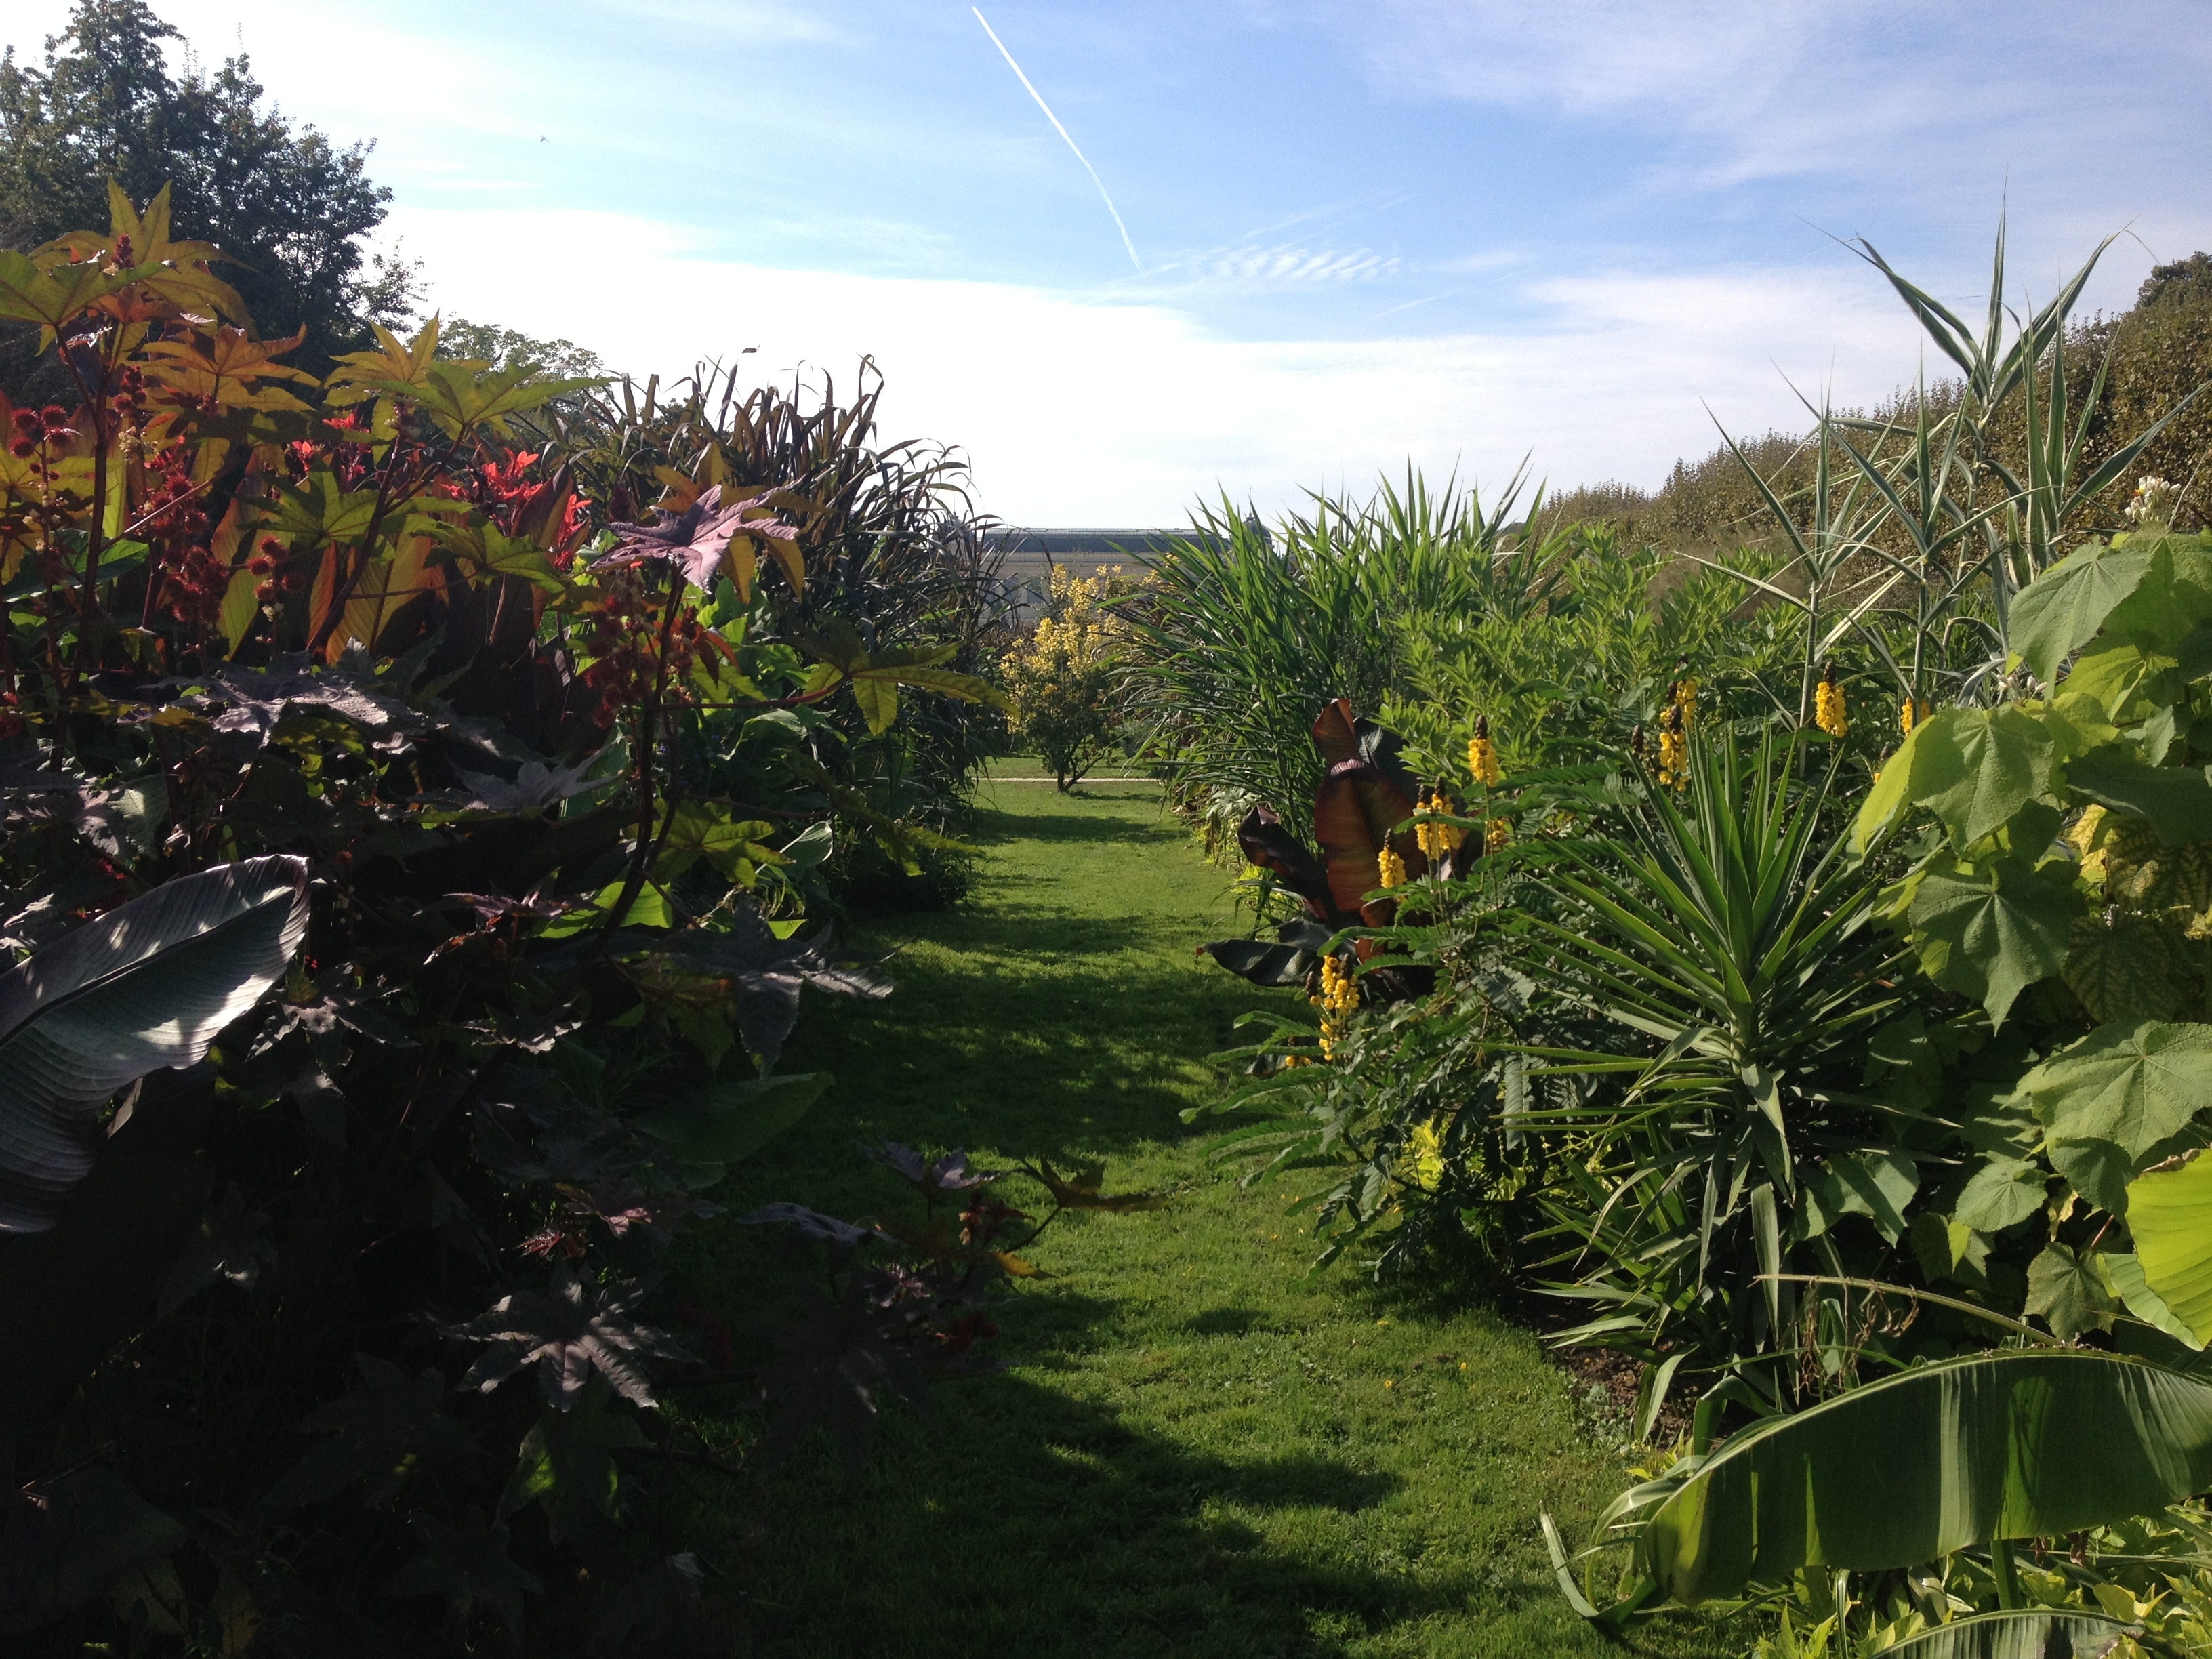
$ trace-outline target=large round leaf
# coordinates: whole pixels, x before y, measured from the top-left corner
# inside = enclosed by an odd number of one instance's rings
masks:
[[[2212,1484],[2212,1384],[2134,1359],[2090,1351],[1988,1354],[1906,1372],[1744,1433],[1708,1460],[1656,1510],[1638,1536],[1640,1566],[1672,1599],[1686,1604],[1738,1595],[1752,1583],[1776,1583],[1806,1565],[1869,1571],[1909,1566],[1990,1540],[2057,1535],[2169,1505]]]
[[[307,927],[308,909],[306,863],[295,856],[250,860],[173,880],[106,914],[37,952],[0,977],[0,1232],[41,1232],[52,1229],[100,1150],[101,1110],[117,1091],[157,1068],[190,1066],[204,1057],[216,1035],[281,978]]]

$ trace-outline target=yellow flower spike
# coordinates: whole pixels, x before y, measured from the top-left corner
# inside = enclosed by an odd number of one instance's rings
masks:
[[[1686,736],[1696,719],[1696,702],[1700,684],[1693,678],[1685,678],[1677,683],[1674,690],[1674,702],[1680,712],[1681,730]]]
[[[1511,841],[1511,827],[1509,819],[1499,817],[1487,820],[1486,827],[1484,848],[1486,854],[1495,854],[1504,849]]]
[[[1917,725],[1926,720],[1933,712],[1932,704],[1908,697],[1900,708],[1900,727],[1903,734],[1909,736]]]
[[[1815,725],[1828,734],[1839,738],[1846,735],[1848,728],[1844,690],[1836,682],[1832,661],[1824,665],[1822,675],[1815,691]]]
[[[1469,743],[1468,751],[1468,769],[1476,781],[1486,788],[1495,788],[1501,781],[1502,774],[1490,732],[1486,716],[1478,717],[1474,735]]]
[[[1325,957],[1321,966],[1321,994],[1316,1000],[1322,1010],[1320,1044],[1322,1059],[1334,1059],[1336,1048],[1348,1031],[1351,1018],[1360,1004],[1355,974],[1343,966],[1339,957]]]
[[[1399,887],[1406,884],[1407,874],[1404,861],[1397,853],[1386,845],[1381,850],[1378,856],[1380,885],[1386,890]]]

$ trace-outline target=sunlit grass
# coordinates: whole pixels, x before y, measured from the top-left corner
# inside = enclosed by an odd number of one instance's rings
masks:
[[[1000,1312],[1003,1372],[942,1389],[932,1421],[892,1408],[865,1472],[848,1479],[825,1439],[757,1483],[703,1494],[723,1540],[711,1551],[711,1651],[787,1655],[1595,1655],[1614,1650],[1569,1613],[1543,1561],[1534,1517],[1548,1504],[1574,1534],[1622,1483],[1622,1466],[1530,1335],[1475,1305],[1439,1311],[1381,1296],[1353,1270],[1311,1279],[1295,1184],[1246,1191],[1211,1169],[1177,1113],[1220,1086],[1207,1061],[1255,994],[1191,953],[1233,925],[1221,873],[1206,867],[1148,791],[1123,784],[1060,796],[1048,785],[986,786],[975,832],[988,851],[974,901],[960,914],[903,918],[860,943],[898,950],[891,1000],[815,1008],[785,1063],[836,1073],[833,1096],[720,1196],[737,1205],[792,1197],[847,1216],[897,1210],[904,1189],[853,1148],[878,1133],[933,1148],[964,1146],[994,1167],[1024,1154],[1107,1160],[1109,1187],[1176,1189],[1165,1212],[1064,1218],[1031,1253],[1052,1278],[1020,1287]],[[756,1288],[761,1237],[735,1227],[708,1234],[678,1288],[698,1302],[742,1309]],[[1725,1653],[1698,1626],[1654,1632],[1657,1652]]]

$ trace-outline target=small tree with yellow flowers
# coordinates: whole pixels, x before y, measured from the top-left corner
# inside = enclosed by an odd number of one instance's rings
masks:
[[[1011,727],[1015,737],[1030,745],[1053,771],[1059,790],[1068,791],[1115,745],[1124,722],[1118,660],[1127,630],[1108,606],[1109,601],[1134,591],[1140,585],[1117,567],[1100,567],[1091,578],[1075,578],[1066,566],[1054,565],[1051,574],[1048,609],[1028,637],[1010,656],[1002,670],[1012,708]]]

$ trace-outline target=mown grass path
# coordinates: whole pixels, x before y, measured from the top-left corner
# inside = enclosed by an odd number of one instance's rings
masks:
[[[1051,1278],[1018,1286],[999,1315],[1005,1372],[945,1386],[930,1420],[890,1409],[865,1472],[848,1478],[824,1441],[770,1476],[717,1499],[729,1621],[720,1651],[781,1656],[1551,1656],[1620,1652],[1573,1618],[1549,1577],[1534,1524],[1546,1504],[1577,1534],[1621,1483],[1622,1468],[1577,1412],[1574,1388],[1528,1334],[1478,1307],[1440,1312],[1380,1294],[1354,1268],[1306,1278],[1312,1247],[1287,1183],[1246,1191],[1208,1163],[1180,1110],[1218,1096],[1224,1080],[1207,1062],[1256,994],[1192,954],[1233,925],[1221,874],[1203,864],[1148,790],[1103,783],[1068,798],[1037,784],[986,785],[975,836],[987,853],[976,894],[964,909],[884,924],[859,943],[897,950],[895,996],[874,1006],[815,1002],[785,1066],[833,1070],[838,1085],[804,1125],[748,1166],[726,1198],[739,1206],[790,1197],[845,1216],[899,1212],[906,1189],[851,1149],[878,1133],[933,1150],[963,1146],[993,1167],[1024,1155],[1107,1161],[1109,1189],[1175,1188],[1178,1201],[1164,1212],[1063,1217],[1031,1252]],[[725,1229],[682,1273],[686,1295],[743,1306],[763,1241],[749,1229]],[[1700,1626],[1652,1631],[1636,1645],[1660,1653],[1724,1653]]]

